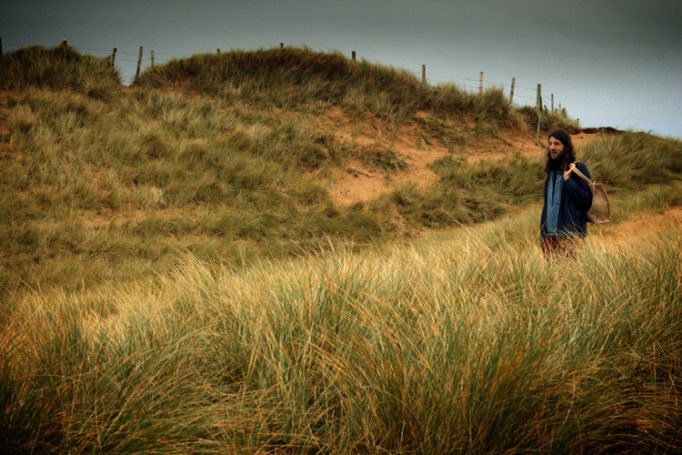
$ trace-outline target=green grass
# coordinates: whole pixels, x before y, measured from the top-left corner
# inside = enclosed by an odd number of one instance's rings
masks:
[[[334,205],[326,188],[330,171],[358,158],[366,166],[391,174],[405,168],[406,162],[390,145],[362,146],[340,141],[310,112],[292,112],[276,116],[270,110],[179,91],[132,89],[107,102],[79,93],[32,88],[7,95],[9,135],[3,136],[2,173],[0,177],[0,245],[4,253],[0,282],[3,295],[25,288],[45,288],[55,285],[71,288],[148,275],[167,270],[176,255],[189,250],[203,260],[221,259],[246,265],[262,258],[305,254],[327,244],[329,238],[362,246],[423,230],[491,220],[540,199],[543,178],[542,163],[517,156],[505,161],[465,162],[455,152],[432,166],[442,180],[432,188],[403,187],[372,202],[344,207]],[[578,152],[598,180],[606,183],[610,192],[639,190],[653,183],[668,184],[679,178],[680,142],[635,133],[599,138]],[[432,144],[458,143],[443,118],[436,116],[418,123],[421,132]]]
[[[545,262],[537,246],[535,209],[519,216],[475,229],[463,228],[410,245],[353,253],[342,250],[291,262],[263,263],[247,271],[215,270],[189,256],[157,285],[114,286],[82,294],[38,293],[13,301],[5,331],[1,385],[3,445],[17,451],[64,452],[222,452],[226,451],[412,453],[560,451],[605,451],[670,452],[680,447],[681,283],[679,226],[664,224],[612,239],[594,234],[571,261]]]
[[[106,58],[102,59],[80,54],[74,49],[68,46],[60,46],[49,49],[39,46],[30,46],[3,55],[0,71],[0,87],[7,90],[18,90],[30,87],[48,87],[54,90],[72,90],[96,99],[109,100],[120,90],[121,79],[118,71],[111,66],[110,59]]]
[[[536,133],[539,124],[541,135],[544,131],[548,133],[558,128],[564,129],[572,134],[578,133],[581,129],[578,121],[567,116],[566,109],[551,111],[545,105],[540,113],[536,107],[524,106],[517,110],[522,115],[527,126],[530,131]]]
[[[8,55],[3,77],[0,159],[0,447],[3,453],[290,452],[365,453],[674,452],[681,447],[680,377],[682,344],[680,229],[667,210],[680,206],[680,142],[637,133],[601,137],[578,149],[578,155],[611,193],[614,225],[594,226],[572,260],[545,261],[537,248],[543,163],[515,155],[504,161],[463,161],[457,148],[477,137],[494,138],[504,128],[517,125],[518,117],[498,91],[470,96],[454,86],[426,87],[402,71],[361,62],[353,72],[343,56],[291,49],[196,56],[147,71],[133,88],[123,89],[104,61],[76,55],[72,50],[32,48]],[[318,115],[335,106],[359,119],[366,115],[395,127],[408,120],[422,143],[451,149],[450,155],[432,166],[441,181],[430,188],[406,186],[368,203],[336,206],[327,191],[331,174],[356,159],[390,178],[407,164],[389,139],[362,147],[339,140]],[[474,122],[462,131],[452,126]]]
[[[112,270],[131,269],[131,276],[139,275],[153,263],[164,264],[175,253],[189,248],[203,258],[240,259],[246,251],[273,256],[304,250],[325,236],[341,236],[364,243],[382,233],[375,219],[363,210],[333,206],[326,190],[311,173],[348,161],[356,151],[337,143],[331,134],[313,126],[306,115],[292,119],[267,117],[258,111],[233,108],[211,99],[136,90],[110,104],[77,94],[35,90],[9,96],[11,137],[6,138],[10,152],[2,157],[4,170],[0,177],[2,246],[10,266],[1,273],[2,286],[7,292],[25,284],[34,287],[59,283],[72,287],[97,275],[110,280]],[[84,262],[82,273],[63,274],[64,267],[54,267],[60,257],[68,270]],[[391,165],[389,152],[376,153],[378,165]],[[101,258],[106,264],[89,271],[87,263]],[[214,245],[208,251],[202,244]]]
[[[682,143],[674,139],[660,138],[646,133],[630,132],[606,135],[598,140],[588,143],[583,149],[583,159],[592,164],[591,170],[597,180],[612,188],[635,189],[651,184],[658,184],[675,180],[679,181],[682,170]]]
[[[481,127],[491,128],[519,126],[520,119],[502,92],[496,89],[487,90],[481,95],[470,94],[453,84],[436,87],[422,84],[410,72],[363,61],[355,64],[341,54],[316,52],[306,48],[286,48],[249,51],[238,50],[217,54],[196,55],[189,58],[173,61],[146,71],[140,77],[136,84],[146,87],[184,87],[233,101],[268,106],[273,105],[288,109],[319,109],[319,104],[341,106],[351,113],[361,115],[368,112],[383,118],[400,121],[412,118],[417,111],[426,109],[436,113],[472,115]]]

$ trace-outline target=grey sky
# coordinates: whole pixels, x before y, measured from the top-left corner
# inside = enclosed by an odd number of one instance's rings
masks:
[[[524,1],[364,0],[329,1],[321,0],[180,1],[172,0],[102,2],[93,0],[39,1],[2,1],[0,32],[5,50],[32,44],[54,46],[64,39],[77,48],[95,55],[105,56],[115,45],[119,50],[118,65],[127,80],[134,73],[137,48],[144,45],[146,59],[153,48],[160,63],[175,56],[233,48],[246,49],[277,46],[280,42],[324,51],[339,50],[348,55],[355,49],[359,57],[420,73],[422,63],[427,65],[427,77],[435,84],[447,79],[472,87],[481,71],[487,81],[503,85],[508,93],[511,76],[517,77],[516,101],[533,104],[536,84],[541,82],[546,100],[551,95],[585,126],[604,125],[648,131],[682,138],[682,6],[681,0],[646,1],[621,0]]]

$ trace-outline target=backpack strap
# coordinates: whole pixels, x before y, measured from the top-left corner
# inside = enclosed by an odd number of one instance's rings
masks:
[[[575,173],[575,174],[586,182],[590,185],[594,185],[594,182],[590,179],[588,178],[577,168],[576,163],[578,163],[578,161],[571,163],[569,167],[571,171]]]

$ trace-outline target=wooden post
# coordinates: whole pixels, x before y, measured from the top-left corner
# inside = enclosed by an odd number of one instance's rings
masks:
[[[112,51],[111,61],[111,65],[113,69],[115,66],[115,61],[117,50],[117,49],[115,46]]]
[[[515,87],[515,77],[512,77],[510,93],[510,105],[513,101],[513,99]]]
[[[352,60],[355,65],[356,62],[356,52],[354,49],[352,52]]]
[[[68,48],[68,44],[66,40],[63,40],[60,45],[59,49],[60,51],[60,55],[62,58],[66,58],[66,53]]]
[[[554,95],[552,92],[551,97],[551,112],[554,113]]]
[[[150,51],[151,55],[151,67],[153,70],[154,66],[154,51],[153,49]]]
[[[538,121],[536,137],[536,142],[539,141],[539,137],[540,127],[541,122],[542,110],[538,111]]]
[[[422,64],[422,83],[425,84],[426,84],[426,65],[424,64]]]
[[[139,76],[140,72],[142,58],[143,52],[143,47],[141,46],[140,45],[139,49],[137,65],[135,80],[137,80]]]
[[[280,48],[284,48],[284,43],[282,42],[280,42]]]
[[[217,48],[217,55],[220,56],[221,54],[221,49],[219,48]]]
[[[484,74],[482,70],[480,73],[479,90],[479,95],[482,95],[483,91],[483,80]]]
[[[536,104],[536,108],[538,111],[542,111],[542,103],[541,88],[541,84],[537,84],[537,91]]]

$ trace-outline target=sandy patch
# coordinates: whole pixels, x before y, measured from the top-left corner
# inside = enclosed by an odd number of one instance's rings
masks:
[[[413,122],[393,124],[374,117],[367,116],[358,121],[354,120],[338,107],[328,111],[323,121],[330,123],[329,128],[334,131],[335,137],[339,141],[359,148],[375,146],[379,149],[391,149],[405,161],[406,166],[403,170],[391,172],[369,167],[355,159],[343,168],[332,170],[333,182],[329,190],[334,203],[346,205],[358,202],[367,202],[392,191],[398,186],[411,183],[423,188],[438,182],[438,175],[428,167],[434,162],[446,156],[448,152],[446,148],[440,145],[428,146],[420,140],[420,126]],[[427,112],[421,112],[417,115],[428,116]]]
[[[470,145],[464,146],[461,152],[466,161],[470,163],[476,163],[484,160],[499,161],[509,159],[518,154],[531,160],[543,160],[545,157],[545,149],[539,145],[531,135],[515,130],[506,130],[499,133],[499,138],[489,138],[479,139]]]
[[[575,146],[588,143],[597,138],[600,137],[600,133],[586,133],[582,132],[580,133],[571,135],[572,141]]]
[[[456,135],[466,138],[463,146],[456,146],[450,151],[433,136],[420,121],[430,117],[430,112],[420,111],[415,115],[418,120],[399,123],[392,123],[367,114],[357,121],[340,108],[334,107],[319,118],[326,129],[333,132],[337,140],[359,149],[370,147],[394,150],[405,162],[407,167],[397,172],[390,172],[371,168],[356,160],[339,169],[332,170],[332,182],[328,188],[335,204],[346,205],[358,202],[367,202],[392,191],[399,186],[412,183],[424,189],[437,183],[439,179],[438,175],[430,169],[433,163],[452,153],[470,163],[475,163],[484,160],[504,160],[519,154],[527,158],[540,160],[544,159],[544,148],[537,144],[533,136],[518,130],[503,130],[497,138],[471,138],[472,123],[470,119],[447,118],[445,125]]]

